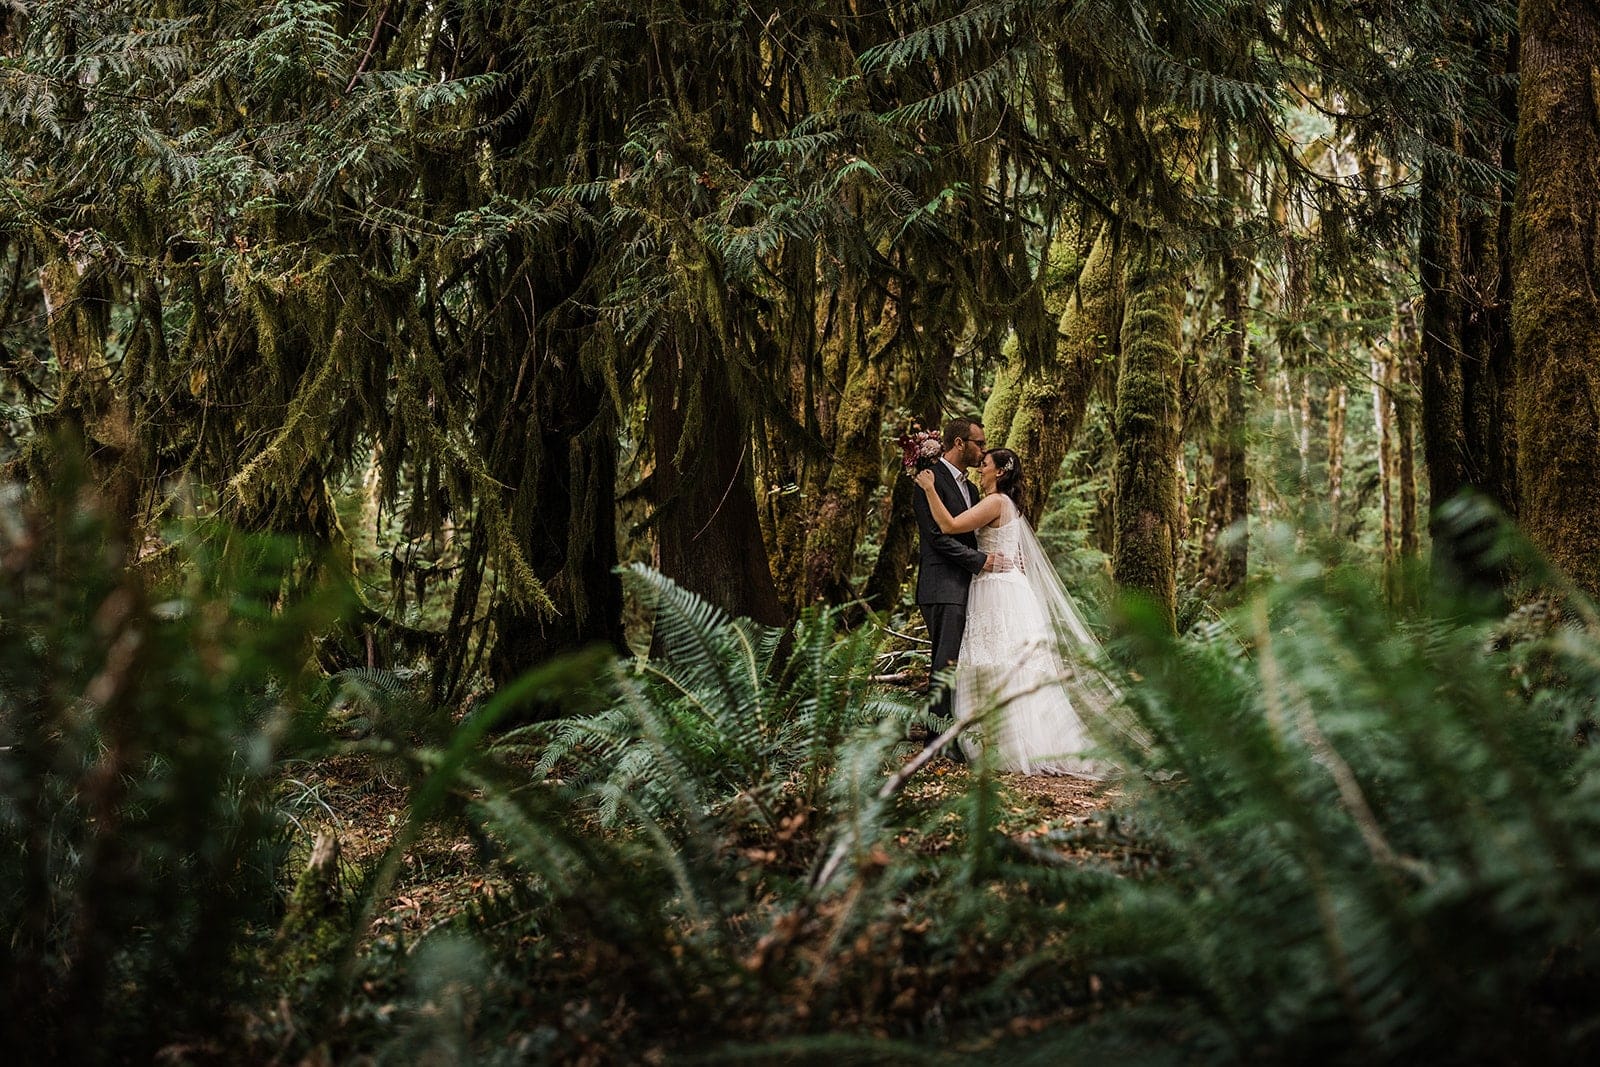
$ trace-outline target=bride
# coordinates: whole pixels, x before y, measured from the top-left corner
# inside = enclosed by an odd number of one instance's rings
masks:
[[[1093,745],[1074,702],[1088,714],[1103,713],[1116,696],[1114,690],[1092,668],[1074,672],[1063,659],[1058,642],[1070,638],[1086,655],[1094,649],[1094,639],[1082,621],[1017,503],[1023,482],[1020,461],[1012,451],[1000,447],[984,453],[980,468],[981,501],[954,517],[937,494],[931,470],[916,476],[939,528],[947,535],[977,531],[978,549],[1017,561],[1016,570],[984,571],[973,578],[968,594],[966,626],[956,667],[953,710],[958,720],[978,715],[984,720],[962,733],[961,744],[969,758],[988,748],[990,764],[1000,771],[1106,777],[1111,769],[1082,755]]]

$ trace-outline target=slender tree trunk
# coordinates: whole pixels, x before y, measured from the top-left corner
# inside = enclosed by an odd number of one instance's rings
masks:
[[[1402,559],[1415,559],[1419,550],[1417,485],[1415,465],[1415,451],[1416,369],[1409,345],[1395,348],[1394,357],[1398,365],[1398,390],[1394,398],[1396,461],[1399,503],[1399,554]]]
[[[1248,558],[1249,485],[1246,470],[1246,440],[1249,415],[1244,384],[1248,371],[1247,296],[1251,261],[1231,242],[1223,251],[1220,264],[1222,280],[1222,313],[1230,326],[1224,349],[1222,402],[1212,432],[1211,477],[1202,572],[1215,590],[1226,591],[1239,587],[1245,580]],[[1222,198],[1244,210],[1243,191],[1236,160],[1223,151],[1218,158],[1218,190]]]
[[[1516,398],[1521,522],[1534,542],[1588,594],[1600,596],[1600,478],[1596,478],[1596,457],[1600,457],[1600,267],[1595,253],[1600,242],[1600,72],[1600,9],[1590,0],[1523,0],[1520,6],[1520,78],[1517,156],[1519,175],[1513,234],[1514,291],[1513,330],[1518,377]]]
[[[1372,385],[1372,402],[1377,455],[1383,559],[1386,568],[1394,558],[1393,502],[1392,489],[1393,484],[1390,410],[1388,390],[1389,369],[1392,353],[1386,354],[1380,350],[1371,357],[1370,366]]]
[[[1113,577],[1121,589],[1148,597],[1170,629],[1175,629],[1176,561],[1181,539],[1178,493],[1180,326],[1183,291],[1166,266],[1154,264],[1152,252],[1140,251],[1130,269],[1126,287],[1127,307],[1121,330],[1121,356],[1116,405],[1117,449]]]
[[[1329,516],[1330,532],[1335,538],[1340,535],[1342,528],[1343,487],[1346,419],[1348,400],[1348,388],[1343,382],[1331,386],[1328,395],[1328,454]]]
[[[1299,467],[1301,506],[1303,511],[1309,502],[1311,481],[1313,406],[1310,369],[1302,363],[1296,370],[1298,411],[1297,444]]]

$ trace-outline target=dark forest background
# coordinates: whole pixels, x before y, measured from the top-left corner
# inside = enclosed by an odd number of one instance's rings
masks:
[[[6,853],[5,1012],[20,1048],[77,1060],[387,1058],[610,1060],[698,1053],[924,1059],[940,1048],[1215,1058],[1578,1058],[1592,1052],[1598,800],[1588,768],[1600,590],[1599,10],[1585,0],[919,0],[908,2],[0,1],[0,810]],[[1072,805],[975,767],[955,786],[889,776],[923,728],[921,627],[910,600],[916,534],[896,437],[971,415],[1028,470],[1027,510],[1105,644],[1144,743],[1120,751],[1131,778]],[[465,889],[420,936],[380,928],[432,839]],[[396,799],[358,833],[330,797],[353,779]],[[383,839],[352,859],[352,833]]]

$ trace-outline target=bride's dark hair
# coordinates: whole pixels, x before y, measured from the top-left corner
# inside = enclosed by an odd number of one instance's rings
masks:
[[[1020,514],[1024,513],[1022,494],[1024,490],[1024,479],[1019,457],[1009,449],[998,447],[985,452],[994,461],[997,471],[996,490],[1010,498]]]

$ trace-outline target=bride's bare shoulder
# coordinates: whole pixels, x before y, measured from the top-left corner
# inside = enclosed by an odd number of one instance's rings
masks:
[[[992,528],[1000,528],[1008,525],[1018,517],[1019,512],[1014,502],[1005,493],[993,493],[990,499],[994,499],[999,502],[996,506],[996,514],[993,520],[986,525]]]

